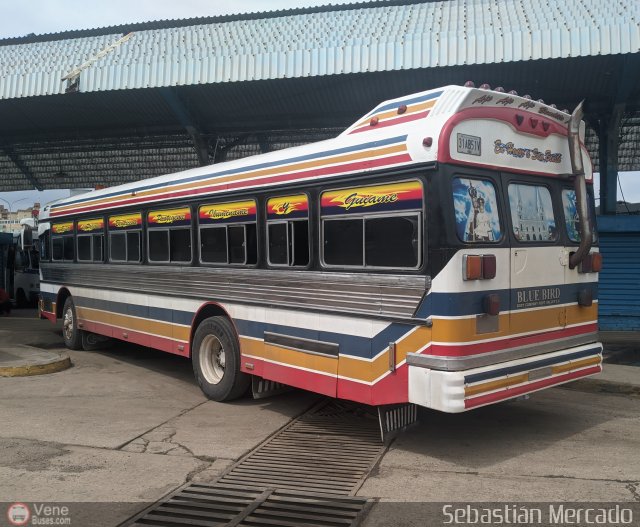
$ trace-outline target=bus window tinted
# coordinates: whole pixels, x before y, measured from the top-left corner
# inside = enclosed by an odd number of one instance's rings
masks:
[[[492,242],[499,241],[502,237],[502,232],[499,215],[495,188],[491,182],[484,180],[464,178],[454,178],[453,183],[453,193],[456,223],[457,233],[460,240],[466,242]]]
[[[550,192],[546,187],[521,184],[510,184],[508,190],[513,230],[516,239],[522,242],[534,242],[538,241],[549,242],[557,239],[557,230]]]

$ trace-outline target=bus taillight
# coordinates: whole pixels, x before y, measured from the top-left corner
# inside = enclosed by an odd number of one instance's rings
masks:
[[[489,279],[495,278],[496,274],[496,257],[492,254],[485,255],[463,255],[463,279],[466,281],[470,280]]]
[[[584,257],[578,268],[579,272],[582,273],[600,272],[602,268],[602,255],[599,253],[590,253]]]

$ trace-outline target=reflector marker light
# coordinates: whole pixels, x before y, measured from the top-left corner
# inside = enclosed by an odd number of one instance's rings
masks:
[[[464,85],[464,87],[471,88],[475,88],[475,83],[472,81],[466,81]]]
[[[370,121],[370,126],[375,126],[377,125],[379,121],[378,117],[373,117]]]
[[[425,137],[422,142],[423,146],[427,147],[431,147],[433,143],[433,141],[432,137]]]
[[[400,114],[404,114],[407,110],[407,106],[404,104],[400,106],[399,106],[397,110],[397,113]]]

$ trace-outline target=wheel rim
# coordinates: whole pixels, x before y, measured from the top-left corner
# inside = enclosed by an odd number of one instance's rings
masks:
[[[226,359],[224,347],[219,339],[214,335],[206,335],[201,343],[199,351],[199,357],[200,369],[206,381],[211,384],[218,384],[222,379],[225,373]]]
[[[74,323],[73,312],[71,308],[68,308],[65,312],[63,320],[63,330],[66,340],[71,340],[73,335],[74,327]]]

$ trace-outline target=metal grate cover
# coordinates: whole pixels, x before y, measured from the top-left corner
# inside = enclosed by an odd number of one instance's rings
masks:
[[[343,527],[357,525],[373,501],[353,496],[386,449],[380,441],[377,416],[359,405],[328,400],[290,423],[243,458],[213,484],[190,484],[179,489],[161,503],[139,514],[127,526],[179,527],[184,526],[214,527],[219,526]]]
[[[243,459],[220,479],[220,483],[255,485],[340,495],[353,495],[361,485],[367,475],[384,451],[384,446],[380,441],[377,416],[369,413],[363,407],[338,401],[331,401],[298,418]]]

